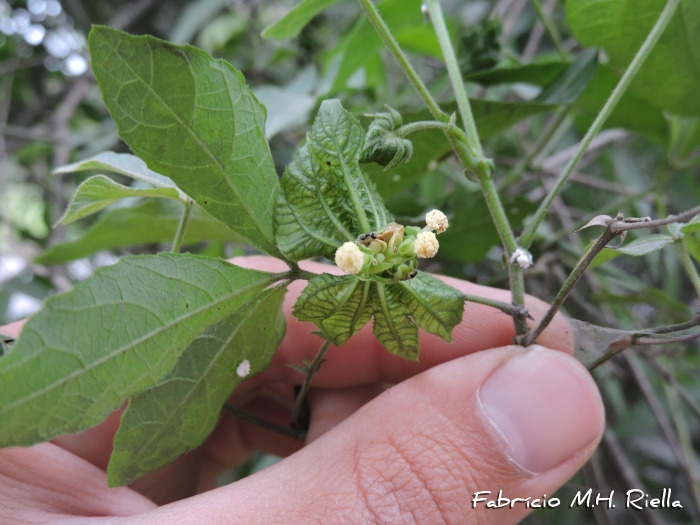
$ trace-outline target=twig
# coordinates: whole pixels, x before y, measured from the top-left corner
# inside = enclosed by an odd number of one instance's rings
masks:
[[[292,413],[292,428],[299,428],[300,417],[313,376],[317,373],[323,361],[323,359],[327,351],[331,344],[331,341],[326,340],[321,347],[311,363],[308,365],[304,382],[296,398]]]
[[[550,307],[540,321],[537,327],[524,338],[522,345],[527,346],[531,345],[549,324],[573,288],[582,276],[585,271],[599,253],[617,235],[606,229],[599,237],[593,245],[581,258],[572,271],[555,298]]]
[[[303,442],[306,438],[306,431],[302,431],[270,422],[252,415],[230,404],[224,404],[223,409],[240,419],[247,422],[282,435],[288,436]]]
[[[636,75],[670,21],[675,12],[680,0],[669,0],[659,18],[617,85],[579,145],[576,153],[565,167],[552,189],[541,204],[532,220],[528,224],[519,239],[519,244],[527,250],[534,239],[536,231],[546,214],[554,198],[559,193],[588,148],[591,142],[601,129]]]
[[[544,25],[550,37],[554,43],[562,59],[567,59],[567,52],[563,49],[561,35],[547,12],[545,12],[540,3],[540,0],[531,0],[531,1],[537,12],[540,19]]]
[[[609,227],[610,231],[619,234],[626,231],[638,229],[652,228],[666,225],[678,222],[679,223],[686,222],[698,215],[700,215],[700,205],[687,211],[675,215],[671,215],[665,219],[653,220],[627,219],[615,220]]]

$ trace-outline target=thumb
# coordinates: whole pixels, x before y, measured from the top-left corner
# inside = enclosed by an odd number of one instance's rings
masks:
[[[142,516],[149,523],[201,523],[201,515],[207,515],[207,523],[243,523],[307,523],[322,519],[323,523],[397,523],[515,524],[531,511],[522,501],[493,511],[484,500],[497,500],[500,490],[504,499],[549,497],[571,477],[592,454],[603,432],[604,414],[598,391],[590,375],[576,360],[562,353],[535,346],[525,350],[519,347],[508,347],[476,353],[432,368],[384,392],[338,426],[286,460],[237,483],[162,508]]]

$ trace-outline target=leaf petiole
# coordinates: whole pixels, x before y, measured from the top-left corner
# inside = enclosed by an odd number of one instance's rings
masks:
[[[178,225],[172,247],[171,253],[178,254],[180,250],[191,214],[193,203],[192,199],[187,199],[183,204],[183,209],[179,224]]]

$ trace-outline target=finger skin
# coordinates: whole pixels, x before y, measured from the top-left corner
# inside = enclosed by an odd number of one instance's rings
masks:
[[[435,367],[382,393],[349,418],[302,450],[276,465],[234,484],[127,519],[123,523],[156,525],[176,522],[180,525],[200,523],[203,515],[207,516],[206,524],[251,523],[279,524],[319,522],[326,524],[424,524],[441,523],[465,525],[514,525],[530,511],[522,505],[496,510],[471,506],[473,492],[502,490],[509,498],[550,495],[573,475],[591,455],[602,434],[604,423],[603,406],[594,383],[583,367],[565,354],[548,350],[552,359],[565,360],[587,387],[585,395],[591,411],[588,416],[593,437],[558,464],[543,473],[528,472],[510,459],[502,440],[483,414],[478,395],[480,385],[505,363],[524,353],[519,347],[507,347],[469,355]],[[567,376],[560,381],[563,391],[570,381]]]

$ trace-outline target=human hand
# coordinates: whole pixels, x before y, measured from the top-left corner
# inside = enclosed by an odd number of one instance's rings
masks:
[[[540,343],[554,350],[508,346],[513,336],[512,319],[496,310],[467,302],[462,323],[455,328],[451,345],[430,334],[421,333],[421,363],[411,363],[387,353],[374,338],[368,325],[341,348],[331,347],[309,393],[311,420],[306,447],[291,439],[262,429],[223,414],[216,430],[202,446],[128,487],[108,489],[105,472],[120,414],[116,412],[98,427],[33,447],[0,450],[0,522],[66,524],[144,524],[309,523],[402,523],[515,524],[529,512],[523,503],[493,511],[480,502],[472,509],[472,499],[476,491],[492,491],[486,498],[495,499],[500,489],[508,499],[550,496],[577,471],[590,456],[602,435],[604,420],[602,404],[594,382],[583,367],[570,356],[574,341],[565,318],[557,317],[540,338]],[[285,365],[298,364],[318,351],[319,339],[310,334],[314,327],[288,316],[287,334],[268,369],[241,384],[229,401],[251,413],[280,424],[289,424],[294,385],[300,384],[304,376]],[[290,457],[257,474],[217,489],[214,480],[223,470],[242,463],[255,448]],[[461,291],[509,302],[509,293],[449,278],[442,278]],[[264,257],[238,258],[235,264],[270,271],[284,270],[282,262]],[[305,282],[294,282],[284,304],[288,314]],[[541,317],[547,305],[530,297],[526,304],[533,318]],[[315,272],[333,272],[334,267],[309,262],[302,267]],[[0,331],[15,336],[22,323],[14,323]]]

